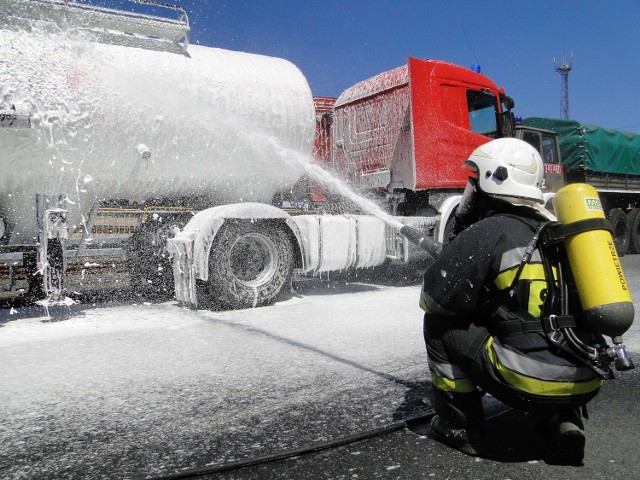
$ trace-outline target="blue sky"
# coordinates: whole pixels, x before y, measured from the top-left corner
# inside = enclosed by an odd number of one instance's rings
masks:
[[[191,41],[198,44],[286,58],[298,66],[307,77],[314,95],[338,96],[344,89],[361,80],[403,64],[408,56],[440,59],[465,66],[480,63],[483,73],[505,88],[516,101],[516,115],[560,118],[561,77],[554,69],[554,56],[559,64],[563,57],[568,62],[573,51],[572,71],[569,76],[569,117],[582,122],[640,133],[640,58],[637,53],[640,46],[640,0],[606,2],[585,0],[580,1],[416,0],[273,0],[269,1],[217,0],[176,0],[189,14],[192,29]],[[103,0],[103,4],[137,8],[124,0]]]

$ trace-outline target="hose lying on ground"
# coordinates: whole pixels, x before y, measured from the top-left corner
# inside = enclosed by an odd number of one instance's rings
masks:
[[[231,462],[215,466],[191,469],[171,474],[154,477],[144,477],[154,480],[170,480],[185,479],[230,471],[277,461],[298,456],[306,455],[337,447],[343,446],[408,428],[427,422],[433,417],[434,411],[430,411],[425,414],[398,421],[382,427],[321,443],[295,449],[288,450],[259,457],[255,457],[243,460]]]

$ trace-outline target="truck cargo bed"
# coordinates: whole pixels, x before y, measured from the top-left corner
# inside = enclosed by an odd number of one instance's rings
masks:
[[[558,135],[563,166],[568,173],[575,171],[580,172],[575,175],[589,175],[593,180],[581,180],[595,185],[621,182],[622,186],[617,188],[626,188],[632,176],[640,176],[640,135],[596,126],[583,124],[578,121],[531,117],[524,120],[524,125],[553,131]]]

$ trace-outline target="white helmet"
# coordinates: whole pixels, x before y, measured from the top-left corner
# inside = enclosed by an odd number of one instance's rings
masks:
[[[478,182],[480,190],[487,194],[498,197],[515,204],[529,203],[533,202],[544,203],[542,189],[543,185],[544,165],[541,157],[535,148],[526,142],[515,138],[500,138],[489,142],[475,149],[464,165],[469,166],[478,174]]]

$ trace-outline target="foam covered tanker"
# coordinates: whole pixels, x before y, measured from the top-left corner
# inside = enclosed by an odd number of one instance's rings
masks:
[[[513,131],[512,102],[492,80],[467,68],[441,61],[408,58],[407,64],[353,85],[340,98],[312,97],[308,82],[298,68],[286,60],[189,44],[189,22],[185,11],[170,3],[145,0],[140,12],[109,9],[87,3],[58,0],[1,0],[0,9],[0,301],[6,293],[46,299],[67,298],[67,271],[84,275],[85,265],[121,263],[132,284],[167,294],[192,307],[235,308],[269,304],[286,292],[294,276],[377,266],[388,261],[407,262],[427,256],[399,233],[403,225],[414,229],[418,238],[433,236],[442,240],[467,178],[461,163],[476,146]],[[141,12],[148,7],[171,12],[168,16]],[[334,175],[311,162],[312,155]],[[353,190],[366,191],[366,201]]]
[[[275,192],[293,184],[303,172],[299,164],[291,160],[290,155],[310,154],[314,137],[314,106],[308,83],[298,68],[286,60],[193,45],[186,52],[127,45],[125,36],[109,44],[87,40],[87,32],[75,29],[51,30],[14,28],[0,28],[0,110],[30,123],[29,129],[0,128],[0,172],[0,211],[13,232],[11,243],[23,243],[36,234],[35,194],[63,198],[60,207],[68,210],[70,227],[77,226],[94,202],[109,198],[146,199],[152,197],[212,197],[218,203],[241,201],[270,201]]]

